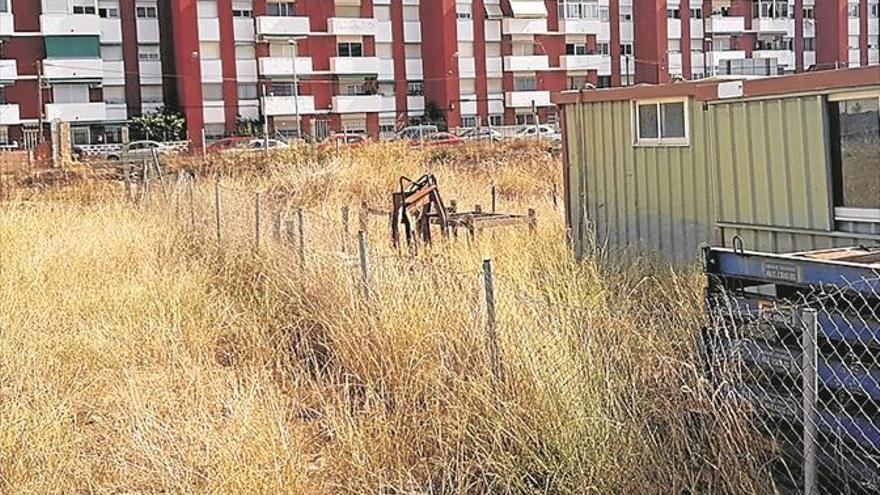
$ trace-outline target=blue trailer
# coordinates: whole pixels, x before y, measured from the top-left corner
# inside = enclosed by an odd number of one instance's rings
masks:
[[[703,267],[708,279],[705,299],[708,322],[702,337],[702,351],[709,375],[738,404],[743,404],[762,432],[770,437],[788,473],[813,470],[822,493],[880,493],[880,247],[863,246],[783,254],[774,254],[708,246],[703,252]]]

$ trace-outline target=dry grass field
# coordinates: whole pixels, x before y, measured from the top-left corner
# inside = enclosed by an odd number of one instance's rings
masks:
[[[562,214],[552,206],[553,184],[561,182],[559,162],[534,146],[417,150],[389,143],[335,154],[302,148],[265,158],[253,156],[179,160],[174,166],[197,170],[190,217],[187,187],[132,202],[124,200],[119,183],[91,180],[81,170],[63,184],[20,189],[0,209],[0,493],[247,493],[427,495],[431,494],[768,493],[762,458],[741,454],[750,437],[739,416],[714,399],[701,376],[697,353],[702,281],[697,269],[677,271],[643,258],[618,259],[599,253],[577,262],[565,246]],[[488,206],[490,183],[497,186],[499,211],[538,210],[538,233],[516,228],[440,242],[412,256],[389,247],[387,221],[373,219],[369,233],[369,299],[363,298],[352,233],[345,238],[339,222],[341,205],[351,205],[353,218],[362,199],[386,208],[400,175],[416,177],[428,171],[437,175],[444,198]],[[299,266],[297,250],[271,237],[270,212],[305,209],[305,268]],[[487,331],[480,266],[490,257],[495,271],[500,369],[495,369]],[[265,220],[259,250],[254,247],[253,195],[260,191]],[[219,179],[223,209],[221,241],[214,239],[213,178]]]

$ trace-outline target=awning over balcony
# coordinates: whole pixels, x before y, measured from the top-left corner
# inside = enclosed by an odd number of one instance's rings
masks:
[[[548,14],[543,0],[511,0],[510,4],[513,15],[516,18],[546,18]]]

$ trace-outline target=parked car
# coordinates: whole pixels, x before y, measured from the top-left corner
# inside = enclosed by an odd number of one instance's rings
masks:
[[[159,155],[173,153],[173,151],[162,143],[155,141],[145,140],[135,141],[126,144],[119,150],[108,153],[106,157],[109,160],[132,162],[147,160],[153,157],[155,152]]]
[[[404,139],[415,140],[422,139],[429,135],[437,133],[440,129],[435,125],[430,125],[424,124],[422,125],[417,125],[406,127],[397,133],[397,139]]]
[[[412,141],[412,146],[440,146],[459,145],[465,142],[463,139],[448,132],[437,132],[427,136],[421,140],[416,140]]]
[[[337,146],[342,147],[358,147],[363,146],[368,143],[368,138],[366,135],[357,133],[337,133],[332,135],[320,145],[323,149],[333,148]]]
[[[503,136],[501,133],[494,129],[486,127],[470,128],[458,136],[467,141],[487,141],[498,142],[502,140]]]
[[[246,136],[223,138],[213,143],[206,148],[206,153],[216,153],[240,149],[248,145],[254,138]]]
[[[223,152],[230,153],[241,152],[248,153],[261,152],[266,150],[268,144],[268,151],[276,150],[288,148],[290,146],[283,141],[274,139],[253,138],[240,147],[227,149]]]
[[[562,141],[562,134],[554,128],[548,125],[540,125],[536,126],[532,125],[524,128],[514,136],[519,139],[539,139],[553,142]]]

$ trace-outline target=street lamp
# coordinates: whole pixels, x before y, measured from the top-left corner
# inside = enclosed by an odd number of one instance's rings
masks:
[[[298,75],[296,66],[298,51],[298,41],[303,38],[290,38],[287,43],[293,48],[292,59],[293,89],[296,126],[296,133],[297,139],[301,139],[302,135],[298,97],[299,97],[298,84]]]

